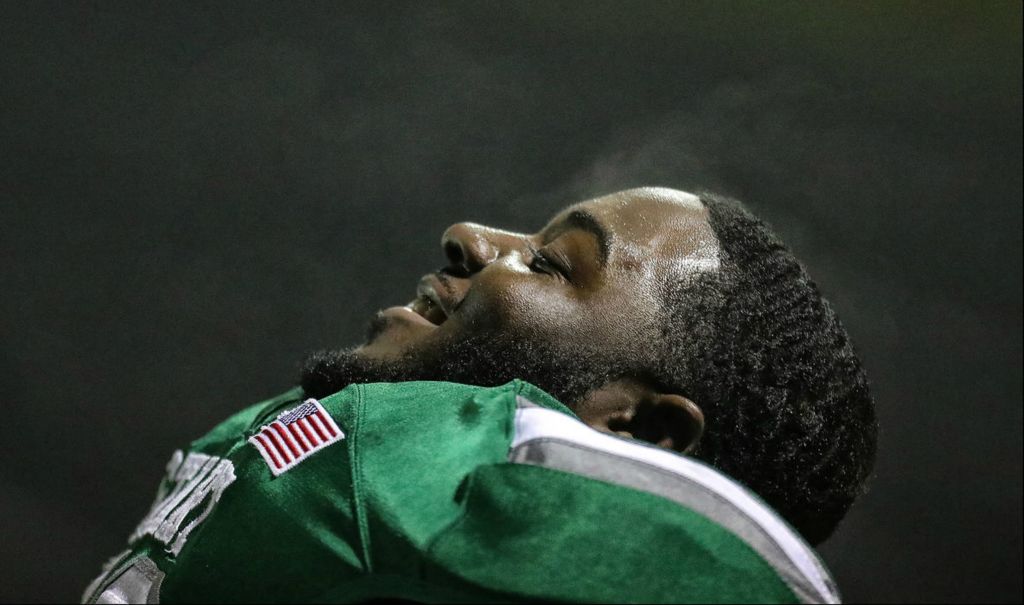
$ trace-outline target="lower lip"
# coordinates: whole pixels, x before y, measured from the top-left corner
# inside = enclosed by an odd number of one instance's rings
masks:
[[[393,306],[381,311],[381,315],[418,324],[420,324],[434,328],[439,327],[432,323],[410,309],[404,306]]]

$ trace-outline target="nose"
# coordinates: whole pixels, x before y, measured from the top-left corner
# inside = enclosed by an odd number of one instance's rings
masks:
[[[463,222],[451,226],[443,233],[441,242],[444,252],[452,268],[467,275],[477,272],[496,260],[506,247],[510,246],[513,240],[522,240],[521,236],[517,237],[513,234],[490,228],[474,223]]]

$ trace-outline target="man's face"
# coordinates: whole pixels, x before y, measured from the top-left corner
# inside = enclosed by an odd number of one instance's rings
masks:
[[[624,191],[573,205],[558,213],[537,233],[521,233],[501,230],[470,223],[459,223],[446,230],[441,241],[448,263],[443,270],[423,277],[410,304],[386,308],[376,316],[368,341],[353,352],[366,361],[386,363],[401,360],[430,365],[462,342],[486,343],[488,338],[561,351],[609,355],[628,359],[659,336],[660,284],[719,267],[719,246],[701,202],[693,195],[669,189],[649,188]]]

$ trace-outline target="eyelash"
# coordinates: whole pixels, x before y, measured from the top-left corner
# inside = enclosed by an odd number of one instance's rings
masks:
[[[539,250],[530,245],[528,248],[532,257],[528,267],[532,270],[550,274],[570,282],[567,271],[558,264],[552,261]],[[543,265],[543,268],[537,268],[538,265]]]

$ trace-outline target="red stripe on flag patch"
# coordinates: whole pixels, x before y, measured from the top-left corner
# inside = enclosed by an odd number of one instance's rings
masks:
[[[257,433],[252,439],[254,444],[264,455],[265,459],[269,457],[271,463],[273,468],[278,469],[282,466],[281,462],[265,437]]]
[[[321,415],[320,413],[315,414],[316,418],[322,422],[332,437],[336,435],[337,431],[333,424],[329,419],[326,414]]]
[[[329,439],[329,438],[325,429],[317,418],[316,416],[311,416],[306,419],[316,432],[320,439],[325,441]]]
[[[294,457],[297,458],[302,454],[293,442],[286,429],[279,422],[275,422],[270,427],[279,435]]]
[[[306,441],[298,426],[300,420],[288,426],[291,435],[298,446],[304,451],[311,449],[311,445]]]
[[[274,431],[267,427],[262,430],[262,433],[268,440],[273,448],[275,453],[287,464],[291,462],[292,458],[281,441]]]
[[[264,426],[248,440],[260,454],[275,477],[291,469],[310,456],[334,443],[344,439],[344,433],[318,401],[314,399],[308,399],[297,407],[284,411],[272,422]]]
[[[308,419],[304,418],[299,420],[296,424],[300,427],[306,437],[308,442],[314,447],[320,443],[320,439],[314,435],[312,430],[310,429],[310,425]]]

